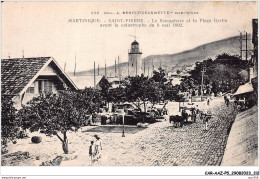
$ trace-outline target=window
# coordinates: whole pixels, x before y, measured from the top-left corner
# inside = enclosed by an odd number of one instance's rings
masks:
[[[30,93],[33,94],[34,92],[34,84],[35,83],[31,84],[31,86],[27,88],[26,93]]]
[[[29,87],[26,91],[26,93],[34,93],[34,87]]]
[[[38,89],[39,93],[42,93],[43,92],[43,88],[42,85],[43,81],[38,81]]]
[[[52,82],[47,80],[44,80],[44,92],[52,92]]]
[[[53,90],[53,85],[52,87],[53,82],[48,80],[39,80],[38,85],[39,93],[46,92],[52,92]]]

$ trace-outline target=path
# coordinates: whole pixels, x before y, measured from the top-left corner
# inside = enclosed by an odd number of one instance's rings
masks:
[[[116,126],[117,129],[112,132],[109,130],[94,130],[106,128],[110,126],[95,127],[97,126],[88,126],[84,127],[76,133],[72,132],[68,132],[69,146],[69,154],[63,154],[61,143],[57,137],[48,138],[44,134],[32,133],[31,136],[36,135],[42,136],[43,140],[40,144],[32,144],[30,138],[18,140],[17,143],[9,146],[9,153],[20,151],[30,153],[30,158],[26,159],[16,160],[6,165],[35,166],[39,165],[43,162],[52,160],[58,156],[62,156],[70,160],[60,162],[62,166],[91,166],[88,150],[89,146],[94,134],[98,134],[102,138],[103,148],[101,159],[93,164],[95,166],[172,166],[176,165],[187,166],[202,166],[211,165],[216,166],[220,165],[223,155],[231,125],[235,117],[232,106],[228,107],[224,105],[223,100],[219,101],[211,101],[213,118],[209,122],[209,131],[203,131],[203,125],[202,121],[198,119],[196,123],[185,124],[182,128],[175,128],[170,124],[168,120],[149,125],[146,129],[136,128],[130,132],[126,132],[126,137],[122,137],[121,126]]]
[[[103,144],[104,148],[102,158],[93,164],[97,166],[171,166],[175,165],[188,166],[200,166],[211,165],[216,166],[220,165],[224,152],[230,128],[229,127],[232,123],[235,117],[232,106],[226,107],[222,101],[217,101],[212,108],[213,117],[209,123],[209,131],[203,131],[203,124],[201,120],[197,120],[197,123],[187,124],[182,128],[175,128],[167,121],[157,123],[150,125],[148,129],[139,132],[135,134],[126,134],[125,138],[121,137],[121,134],[113,134],[113,138],[110,134],[103,135]]]

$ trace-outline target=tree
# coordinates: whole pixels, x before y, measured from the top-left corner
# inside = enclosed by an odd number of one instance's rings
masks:
[[[204,74],[203,83],[204,84],[203,89],[208,91],[207,92],[209,93],[214,92],[214,93],[223,92],[228,92],[233,91],[238,88],[239,85],[244,82],[242,78],[240,77],[239,73],[247,67],[247,62],[238,58],[237,56],[233,56],[229,54],[225,53],[221,53],[223,54],[217,55],[215,60],[209,59],[203,61],[203,62],[196,65],[195,69],[190,72],[191,76],[186,78],[182,83],[181,86],[181,90],[183,91],[187,91],[194,88],[196,89],[200,88],[202,77],[202,70],[204,66],[206,70]]]
[[[179,95],[180,87],[181,86],[177,85],[173,86],[172,84],[168,83],[166,85],[165,83],[164,99],[164,100],[177,101],[181,101],[179,100],[183,98],[183,97]]]
[[[111,84],[107,81],[109,80],[107,80],[103,77],[105,80],[101,80],[99,84],[99,85],[101,88],[101,94],[104,100],[107,101],[108,101],[109,96],[110,98],[109,90],[111,86]]]
[[[160,87],[160,84],[153,79],[151,78],[146,77],[142,74],[141,76],[130,77],[126,78],[124,83],[125,89],[126,100],[136,105],[141,111],[146,112],[146,106],[147,102],[153,102],[151,103],[158,102],[163,96],[163,91]],[[143,110],[141,109],[141,105],[143,105]]]
[[[19,128],[21,124],[19,120],[16,116],[16,110],[13,106],[13,103],[11,99],[2,95],[1,98],[1,135],[2,141],[5,147],[8,141],[9,140],[13,141],[14,140],[17,138],[19,130]]]
[[[62,147],[65,154],[68,154],[68,143],[67,132],[70,131],[76,132],[83,124],[85,119],[85,115],[98,111],[99,105],[101,100],[100,95],[98,91],[92,88],[87,88],[84,90],[75,92],[67,91],[62,91],[57,94],[48,93],[46,94],[42,94],[38,97],[33,98],[29,103],[28,106],[24,106],[19,112],[19,115],[22,121],[23,128],[28,128],[31,132],[41,130],[45,135],[50,136],[57,136],[62,143]]]
[[[181,82],[180,86],[180,90],[183,91],[193,91],[197,89],[199,89],[199,85],[197,84],[196,83],[194,79],[189,77],[187,77]]]
[[[160,71],[155,71],[154,69],[152,79],[156,82],[157,82],[161,85],[163,85],[166,81],[167,83],[167,79],[165,77],[165,72],[164,71],[161,67],[157,69]]]
[[[119,87],[115,88],[109,89],[107,100],[107,102],[118,103],[124,102],[126,101],[126,97],[125,90],[123,87]]]

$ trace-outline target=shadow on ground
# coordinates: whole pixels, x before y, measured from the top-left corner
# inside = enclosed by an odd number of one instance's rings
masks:
[[[123,129],[123,126],[100,126],[90,129],[82,131],[83,132],[95,132],[112,133],[122,133]],[[138,127],[134,126],[125,126],[125,133],[134,134],[145,129],[147,128]]]

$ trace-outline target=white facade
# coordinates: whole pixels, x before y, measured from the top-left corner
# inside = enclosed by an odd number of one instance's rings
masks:
[[[128,68],[129,76],[135,76],[139,75],[140,76],[142,72],[142,62],[141,55],[142,57],[142,52],[140,52],[139,47],[139,43],[136,41],[135,41],[131,44],[131,48],[129,53],[128,54]]]

